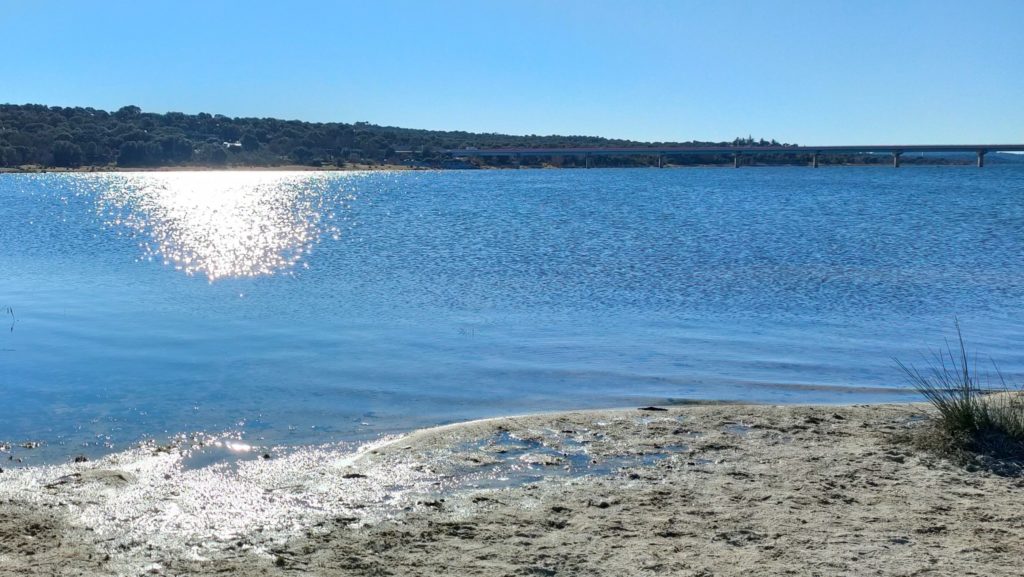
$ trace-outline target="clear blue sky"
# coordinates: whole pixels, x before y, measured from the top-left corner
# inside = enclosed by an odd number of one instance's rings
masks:
[[[1024,142],[1024,1],[764,1],[606,1],[600,0],[420,1],[114,1],[0,0],[0,102],[89,106],[110,109],[133,103],[148,111],[210,112],[238,116],[267,116],[319,121],[368,122],[407,127],[529,134],[588,134],[644,140],[724,140],[749,135],[805,144]]]

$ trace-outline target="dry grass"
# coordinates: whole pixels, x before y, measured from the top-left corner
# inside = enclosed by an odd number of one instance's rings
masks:
[[[977,367],[977,357],[971,358],[957,321],[957,342],[955,346],[947,342],[945,350],[936,353],[925,371],[896,361],[911,383],[938,411],[938,417],[931,427],[925,427],[916,442],[919,446],[956,456],[965,461],[980,460],[999,472],[1024,472],[1024,388],[1011,389],[997,369],[998,386],[992,386],[990,377],[980,373]]]

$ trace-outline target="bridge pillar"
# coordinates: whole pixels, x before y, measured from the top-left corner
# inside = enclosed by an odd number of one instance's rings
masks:
[[[984,168],[984,157],[987,152],[986,150],[977,150],[977,164],[978,168]]]
[[[814,168],[818,168],[819,166],[819,157],[818,153],[812,153],[812,159],[811,157],[812,164],[810,165]]]
[[[895,168],[899,168],[900,166],[900,159],[902,152],[894,151],[892,152],[893,160],[893,167]]]
[[[740,164],[740,155],[736,152],[733,156],[734,164],[734,168],[739,168]]]
[[[521,167],[521,159],[520,155],[516,154],[513,158],[514,165],[516,169],[520,169]]]
[[[585,166],[587,169],[591,168],[591,162],[590,155],[586,153],[585,158]]]
[[[663,157],[664,156],[660,155],[658,157],[658,168],[663,168]]]

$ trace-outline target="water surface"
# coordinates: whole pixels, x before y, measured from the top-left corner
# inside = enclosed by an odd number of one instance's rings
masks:
[[[1024,169],[994,166],[980,170],[965,167],[688,169],[349,173],[181,173],[0,175],[0,306],[4,315],[0,338],[0,442],[43,441],[43,449],[17,452],[30,463],[103,453],[146,438],[193,432],[227,433],[256,447],[373,438],[381,433],[470,418],[537,411],[656,403],[674,399],[724,399],[769,402],[907,401],[912,398],[891,358],[918,361],[950,335],[956,314],[975,349],[995,359],[1008,379],[1024,380]]]

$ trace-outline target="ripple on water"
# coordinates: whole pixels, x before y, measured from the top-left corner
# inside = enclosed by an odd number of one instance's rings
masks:
[[[915,361],[952,332],[952,316],[957,315],[974,350],[995,360],[1010,383],[1024,381],[1024,207],[1019,166],[980,171],[950,168],[897,171],[865,168],[722,170],[497,171],[377,174],[235,172],[1,175],[0,193],[5,219],[0,229],[0,310],[16,310],[16,323],[0,325],[0,373],[6,404],[0,440],[45,442],[32,451],[15,447],[7,456],[37,463],[61,461],[80,453],[93,458],[148,437],[242,428],[247,443],[276,446],[360,439],[445,422],[511,413],[660,403],[667,399],[724,399],[770,402],[859,402],[913,400],[891,358]]]

